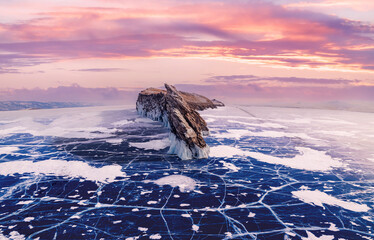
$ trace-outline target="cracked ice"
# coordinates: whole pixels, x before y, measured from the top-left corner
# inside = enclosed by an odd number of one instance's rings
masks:
[[[212,150],[209,159],[182,161],[167,153],[169,144],[168,130],[160,123],[139,117],[131,107],[89,107],[91,108],[0,112],[0,239],[225,239],[372,239],[374,223],[374,172],[372,144],[374,140],[374,114],[337,111],[250,107],[228,107],[202,112],[202,116],[208,120],[211,136],[206,139]]]

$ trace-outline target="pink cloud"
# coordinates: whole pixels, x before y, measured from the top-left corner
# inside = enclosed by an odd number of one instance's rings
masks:
[[[374,64],[374,26],[372,25],[315,12],[288,9],[278,5],[256,1],[250,1],[246,3],[218,2],[205,1],[201,2],[173,2],[170,6],[153,4],[154,9],[124,8],[90,8],[76,7],[56,9],[39,13],[38,17],[21,23],[17,22],[0,25],[0,51],[13,53],[2,56],[4,63],[2,69],[9,69],[52,61],[89,58],[133,58],[201,56],[224,57],[290,67],[307,67],[312,68],[323,67],[372,71]]]

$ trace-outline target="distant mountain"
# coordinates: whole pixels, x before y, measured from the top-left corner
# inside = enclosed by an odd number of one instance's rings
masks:
[[[45,109],[62,108],[81,107],[88,106],[92,106],[89,104],[84,103],[64,102],[47,102],[27,101],[0,101],[0,111],[7,111],[18,110],[31,109],[29,110],[36,109]]]

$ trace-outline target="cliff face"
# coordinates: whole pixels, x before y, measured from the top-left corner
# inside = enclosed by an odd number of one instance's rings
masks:
[[[170,130],[171,145],[169,151],[170,154],[176,154],[182,159],[203,158],[207,158],[209,153],[209,148],[204,139],[203,136],[209,134],[209,131],[206,123],[196,110],[203,110],[209,108],[216,108],[216,105],[212,101],[205,97],[197,94],[182,92],[180,92],[173,86],[165,84],[166,91],[158,89],[152,88],[144,90],[139,94],[136,106],[139,114],[157,121],[163,122]]]

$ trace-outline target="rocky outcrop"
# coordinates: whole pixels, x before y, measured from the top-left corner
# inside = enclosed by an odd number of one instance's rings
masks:
[[[216,99],[213,99],[211,100],[213,104],[217,107],[221,107],[225,106],[224,103]]]
[[[137,100],[136,107],[139,114],[157,121],[163,122],[165,126],[170,129],[170,135],[171,145],[168,153],[172,154],[176,154],[182,159],[203,158],[207,158],[209,153],[209,148],[204,139],[203,136],[208,135],[209,131],[206,123],[196,110],[203,110],[209,108],[216,108],[216,105],[209,99],[200,95],[192,93],[180,92],[173,86],[165,84],[166,91],[161,89],[149,88],[140,92]]]
[[[180,91],[179,93],[183,98],[189,105],[189,106],[195,110],[199,110],[200,111],[204,110],[208,108],[216,108],[217,106],[209,99],[201,95],[193,93],[189,93]]]

